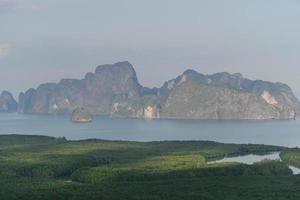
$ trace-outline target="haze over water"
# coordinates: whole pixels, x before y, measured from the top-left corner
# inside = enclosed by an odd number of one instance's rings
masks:
[[[300,146],[300,120],[274,121],[211,121],[189,120],[153,120],[131,119],[114,119],[107,117],[95,117],[92,123],[82,124],[72,123],[68,116],[31,115],[9,114],[0,114],[0,134],[19,134],[42,135],[62,137],[73,140],[95,138],[99,139],[116,140],[145,141],[180,140],[209,140],[228,143],[244,143],[267,144],[278,145],[292,147]]]

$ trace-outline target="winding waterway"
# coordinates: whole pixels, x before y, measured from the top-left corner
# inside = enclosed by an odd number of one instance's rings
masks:
[[[267,159],[268,160],[277,160],[281,161],[280,154],[280,152],[273,152],[273,153],[262,155],[258,155],[252,154],[239,156],[227,157],[214,161],[208,162],[208,164],[220,163],[229,162],[235,162],[242,163],[250,165],[254,164],[255,162],[259,162]],[[294,175],[300,174],[300,169],[296,167],[289,165],[289,167],[292,171]]]

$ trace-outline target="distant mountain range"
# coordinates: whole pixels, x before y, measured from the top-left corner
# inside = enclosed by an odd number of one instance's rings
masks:
[[[63,79],[58,83],[48,83],[42,84],[36,89],[32,88],[19,95],[18,112],[28,114],[59,114],[70,113],[75,109],[79,107],[86,109],[92,114],[97,115],[108,115],[118,117],[153,118],[196,119],[251,119],[255,120],[276,119],[293,119],[300,110],[300,103],[293,93],[290,87],[282,83],[273,83],[260,80],[250,80],[245,78],[240,74],[230,74],[225,72],[209,75],[205,75],[192,70],[188,70],[176,78],[165,82],[163,86],[159,88],[148,88],[141,85],[138,81],[136,73],[132,65],[128,62],[119,62],[119,63],[103,65],[97,67],[94,73],[87,73],[83,79]],[[17,106],[15,102],[6,92],[0,96],[0,111],[15,111]]]

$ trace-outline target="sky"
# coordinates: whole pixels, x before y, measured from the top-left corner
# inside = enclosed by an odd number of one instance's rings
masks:
[[[276,82],[284,82],[291,86],[298,97],[300,97],[300,0],[163,0],[33,0],[0,0],[0,90],[9,90],[16,96],[20,92],[45,82],[56,82],[63,78],[83,78],[86,72],[94,71],[97,65],[122,61],[130,61],[134,66],[141,84],[150,87],[157,87],[162,85],[164,81],[171,79],[179,75],[186,69],[194,69],[202,73],[207,74],[226,71],[232,73],[238,72],[251,79],[261,79]]]

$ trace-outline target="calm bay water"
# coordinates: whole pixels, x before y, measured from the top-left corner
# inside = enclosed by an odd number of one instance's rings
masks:
[[[291,147],[300,146],[300,119],[287,121],[209,121],[187,120],[153,120],[131,119],[114,119],[107,117],[95,117],[93,122],[85,124],[72,123],[68,116],[29,115],[13,114],[0,114],[0,134],[18,134],[45,135],[59,137],[65,136],[66,138],[75,140],[93,138],[115,140],[148,141],[173,140],[209,140],[230,143],[245,143],[268,144],[279,145]]]

